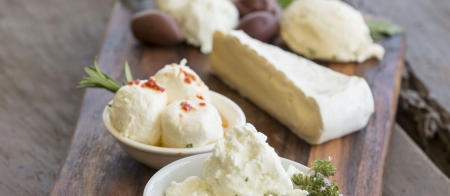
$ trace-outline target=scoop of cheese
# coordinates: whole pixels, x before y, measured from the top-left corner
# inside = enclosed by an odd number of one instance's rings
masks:
[[[167,188],[165,192],[165,196],[212,196],[211,192],[210,192],[207,184],[197,176],[191,176],[186,179],[182,182],[178,183],[174,182],[171,182],[171,187]]]
[[[342,1],[338,0],[297,0],[288,6],[284,12],[281,23],[281,37],[292,50],[309,58],[343,62],[361,62],[372,57],[380,59],[384,56],[384,49],[379,45],[374,43],[370,35],[369,30],[365,22],[361,13]]]
[[[212,39],[213,33],[217,30],[227,32],[233,29],[237,26],[239,18],[239,14],[237,9],[233,3],[229,0],[158,0],[158,8],[163,11],[167,12],[175,18],[181,29],[184,37],[186,38],[188,43],[197,46],[201,46],[201,51],[204,53],[210,53],[212,48]]]
[[[179,100],[203,100],[209,104],[210,100],[209,89],[195,72],[187,66],[185,66],[187,60],[182,60],[179,65],[175,64],[166,65],[163,69],[159,70],[154,76],[157,82],[165,88],[167,93],[169,103]]]
[[[160,112],[166,107],[168,99],[165,91],[155,82],[153,78],[148,81],[146,80],[136,81],[122,87],[115,94],[110,110],[111,123],[118,131],[124,134],[124,136],[142,143],[152,145],[159,145],[161,137],[161,133]]]
[[[196,147],[203,146],[214,142],[224,137],[224,135],[221,118],[216,108],[210,103],[205,103],[204,101],[194,100],[185,100],[183,101],[176,101],[167,106],[161,113],[162,133],[162,146],[167,147],[177,148]]]
[[[320,65],[294,54],[285,51],[275,46],[263,43],[250,37],[242,31],[234,31],[227,34],[216,32],[214,38],[214,49],[210,56],[211,67],[214,73],[227,84],[249,99],[289,128],[300,137],[312,144],[319,144],[345,135],[365,127],[371,115],[374,111],[374,103],[371,91],[368,84],[363,78],[355,76],[347,76]]]
[[[260,196],[269,194],[278,195],[285,195],[293,189],[292,181],[282,167],[280,159],[272,147],[265,142],[267,137],[258,131],[250,124],[246,124],[245,126],[237,127],[226,136],[224,140],[219,140],[213,149],[212,156],[206,159],[202,166],[203,168],[203,176],[207,184],[209,184],[214,195],[227,196],[242,195],[251,196]]]

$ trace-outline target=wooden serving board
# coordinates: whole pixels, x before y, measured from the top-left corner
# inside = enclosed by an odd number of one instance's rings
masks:
[[[249,123],[268,136],[268,142],[280,156],[290,159],[309,166],[314,160],[333,157],[333,162],[337,167],[336,179],[343,194],[348,196],[377,195],[382,195],[382,179],[385,161],[393,127],[402,68],[405,43],[404,36],[397,36],[380,41],[387,53],[381,62],[372,60],[359,64],[327,64],[332,69],[350,75],[359,75],[366,79],[372,90],[375,102],[375,112],[366,128],[353,134],[316,146],[310,146],[277,121],[248,100],[241,97],[234,91],[226,86],[210,72],[208,55],[204,55],[196,48],[186,45],[182,45],[171,47],[149,47],[141,44],[133,38],[130,32],[129,25],[132,14],[140,9],[153,6],[151,2],[140,6],[132,6],[119,3],[115,5],[98,60],[99,67],[114,78],[123,79],[123,63],[128,60],[135,78],[148,78],[165,65],[186,58],[189,66],[197,72],[211,90],[221,93],[234,101],[243,109]],[[113,94],[104,90],[87,89],[80,110],[77,126],[66,159],[63,163],[59,178],[54,186],[53,195],[141,195],[147,182],[156,171],[136,161],[125,153],[107,131],[102,122],[102,111],[106,104],[113,98]]]

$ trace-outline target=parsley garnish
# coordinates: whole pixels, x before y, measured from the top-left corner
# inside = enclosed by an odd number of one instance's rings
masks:
[[[194,146],[192,145],[194,144],[190,143],[186,145],[186,148],[192,148]]]
[[[246,183],[248,180],[248,176],[245,180]]]
[[[335,180],[331,181],[327,177],[334,176],[335,172],[335,165],[331,164],[331,158],[323,160],[315,160],[310,169],[304,174],[299,173],[294,175],[291,179],[294,184],[298,186],[303,190],[309,191],[309,196],[340,196],[339,189],[337,185]]]

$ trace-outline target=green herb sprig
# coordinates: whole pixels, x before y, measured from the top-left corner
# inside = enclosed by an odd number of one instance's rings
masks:
[[[289,4],[293,2],[293,0],[277,0],[279,5],[283,8],[286,8]]]
[[[124,69],[126,79],[127,80],[121,83],[120,83],[109,76],[98,68],[97,59],[95,59],[94,62],[94,66],[92,67],[85,67],[84,69],[86,73],[88,76],[83,77],[79,84],[76,88],[78,89],[87,88],[103,88],[110,91],[114,93],[118,91],[121,86],[128,84],[126,83],[133,80],[133,79],[129,66],[128,62],[125,62]]]
[[[331,158],[327,159],[321,160],[315,160],[310,169],[304,174],[298,173],[300,174],[294,174],[291,179],[293,183],[298,186],[303,190],[309,191],[309,196],[340,196],[339,188],[336,184],[335,180],[331,181],[328,179],[330,176],[334,176],[336,167],[331,162]]]
[[[406,30],[405,29],[391,22],[384,20],[367,20],[366,23],[368,27],[370,32],[370,36],[371,36],[373,40],[377,40],[383,37],[384,36],[391,36],[402,33]]]

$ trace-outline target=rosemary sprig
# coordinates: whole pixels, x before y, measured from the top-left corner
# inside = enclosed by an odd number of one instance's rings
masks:
[[[92,67],[85,67],[84,69],[88,77],[84,76],[77,87],[76,86],[77,89],[88,88],[103,88],[110,91],[114,93],[118,91],[120,87],[121,87],[126,84],[126,82],[131,81],[133,79],[129,66],[127,62],[125,62],[124,70],[126,79],[127,81],[123,84],[120,83],[109,76],[98,68],[97,59],[95,59],[94,62],[94,66]]]
[[[331,162],[331,158],[323,160],[315,160],[310,169],[304,174],[299,173],[294,175],[291,179],[294,184],[298,186],[303,190],[309,191],[309,196],[340,196],[339,189],[337,185],[335,180],[331,181],[327,178],[335,174],[335,166]]]
[[[370,36],[371,36],[373,40],[377,40],[383,37],[384,36],[391,36],[402,33],[406,30],[405,29],[391,22],[383,20],[367,20],[366,23],[368,27],[370,32]]]

